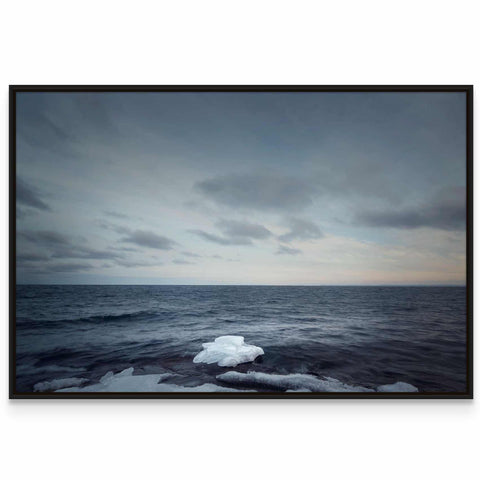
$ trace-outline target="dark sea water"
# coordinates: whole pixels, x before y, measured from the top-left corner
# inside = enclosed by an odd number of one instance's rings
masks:
[[[190,386],[217,382],[216,375],[232,369],[241,372],[254,371],[283,374],[300,373],[332,377],[349,384],[369,387],[401,381],[414,385],[422,392],[460,392],[466,389],[466,290],[462,287],[363,287],[239,286],[55,286],[17,285],[17,392],[29,392],[36,383],[69,377],[80,377],[96,383],[107,371],[117,372],[133,366],[135,374],[174,372],[176,384]],[[262,347],[266,353],[252,363],[242,364],[233,369],[192,362],[193,357],[202,350],[202,344],[223,335],[242,335],[247,343]]]

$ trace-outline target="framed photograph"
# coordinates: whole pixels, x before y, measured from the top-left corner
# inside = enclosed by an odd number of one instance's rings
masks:
[[[472,372],[473,234],[473,86],[10,86],[10,398],[473,398]]]

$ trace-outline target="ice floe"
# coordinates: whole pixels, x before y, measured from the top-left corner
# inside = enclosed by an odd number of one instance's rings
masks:
[[[246,344],[243,336],[233,336],[230,335],[218,337],[212,342],[202,344],[203,350],[194,357],[193,363],[205,363],[209,364],[216,363],[220,366],[225,367],[234,367],[242,363],[252,362],[260,355],[264,354],[263,349],[257,346]]]
[[[301,391],[322,392],[374,392],[375,390],[359,386],[354,386],[343,383],[336,379],[328,377],[321,379],[312,375],[304,374],[288,374],[284,375],[276,374],[269,374],[261,372],[253,372],[243,373],[231,371],[219,375],[215,378],[226,383],[237,385],[255,386],[263,388],[271,388],[279,390]]]
[[[163,380],[172,376],[170,373],[132,376],[134,369],[130,367],[116,374],[110,371],[100,378],[99,383],[82,387],[63,388],[56,391],[65,392],[138,392],[155,391],[156,386]]]
[[[33,388],[34,392],[38,392],[53,391],[59,389],[69,387],[76,387],[85,383],[89,381],[84,378],[77,378],[73,377],[71,378],[55,379],[51,381],[47,381],[36,383]]]
[[[98,383],[82,386],[90,380],[73,377],[41,382],[34,385],[34,391],[39,392],[53,391],[60,392],[120,392],[124,393],[147,392],[169,393],[180,392],[251,392],[256,390],[249,390],[227,387],[211,383],[206,383],[196,386],[183,386],[163,381],[176,375],[171,373],[133,375],[134,369],[130,367],[116,374],[110,371],[101,377]],[[404,382],[378,386],[376,389],[350,385],[330,377],[319,378],[308,374],[273,374],[250,371],[246,373],[230,371],[215,377],[221,382],[240,387],[256,387],[265,390],[271,389],[295,393],[306,392],[381,392],[385,393],[406,392],[418,392],[417,387]]]
[[[172,392],[242,392],[246,390],[239,390],[208,383],[193,387],[186,387],[174,384],[164,383],[160,383],[164,380],[173,376],[169,373],[159,374],[133,375],[134,369],[128,368],[119,373],[115,374],[111,371],[107,373],[95,384],[83,387],[75,386],[68,388],[60,388],[56,391],[61,393],[68,392],[120,392],[124,393],[141,392],[161,392],[165,393]]]
[[[377,391],[380,392],[386,392],[390,393],[401,392],[418,392],[418,388],[408,383],[402,382],[397,382],[393,384],[380,385],[382,386],[377,387]]]
[[[269,389],[282,390],[288,392],[328,392],[332,393],[353,392],[387,392],[391,393],[398,392],[418,392],[418,389],[413,385],[403,382],[397,382],[393,384],[386,385],[382,385],[374,389],[365,387],[346,384],[334,378],[328,377],[319,378],[308,374],[273,374],[251,371],[244,373],[230,371],[216,376],[219,381],[234,385],[250,386],[265,389]]]

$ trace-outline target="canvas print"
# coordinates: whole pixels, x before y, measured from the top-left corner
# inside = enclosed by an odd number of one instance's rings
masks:
[[[14,157],[15,225],[13,357],[14,393],[34,396],[78,394],[193,394],[306,396],[310,395],[465,394],[469,392],[467,249],[467,91],[301,91],[198,91],[153,90],[71,91],[59,90],[15,91]]]

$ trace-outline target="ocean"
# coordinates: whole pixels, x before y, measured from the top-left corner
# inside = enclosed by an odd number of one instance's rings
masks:
[[[339,384],[366,389],[402,382],[413,386],[420,392],[452,393],[466,391],[466,288],[460,287],[234,286],[18,285],[16,295],[16,392],[48,391],[64,388],[96,388],[102,377],[125,371],[124,375],[142,376],[150,381],[143,384],[146,390],[151,383],[165,380],[167,389],[196,388],[201,391],[229,388],[263,391],[284,391],[291,384],[264,380],[283,378],[298,379],[298,390],[302,389],[302,381],[313,377],[330,382],[330,392]],[[202,344],[225,335],[244,336],[245,343],[261,347],[265,353],[251,362],[232,367],[221,367],[216,364],[194,363],[193,359],[202,349]],[[255,372],[266,374],[251,381],[227,382],[217,376],[230,371],[242,373]]]

